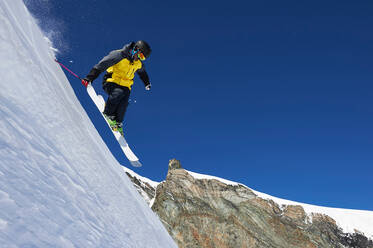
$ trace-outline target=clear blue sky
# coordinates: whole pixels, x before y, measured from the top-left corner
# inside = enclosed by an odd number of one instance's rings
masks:
[[[133,40],[144,39],[152,45],[153,52],[146,65],[153,86],[151,92],[146,92],[140,79],[136,78],[126,119],[126,138],[143,163],[143,168],[133,168],[137,173],[157,181],[165,180],[169,158],[178,158],[185,168],[192,171],[221,177],[242,183],[254,189],[279,197],[312,204],[335,207],[373,210],[373,14],[373,1],[286,1],[117,1],[68,0],[58,1],[29,0],[29,7],[39,19],[45,31],[51,35],[55,46],[61,51],[57,58],[82,76],[86,75],[94,64],[109,52]],[[79,81],[68,76],[77,96],[118,161],[124,164],[129,164],[123,156],[119,147]],[[103,94],[100,78],[94,82],[95,89]]]

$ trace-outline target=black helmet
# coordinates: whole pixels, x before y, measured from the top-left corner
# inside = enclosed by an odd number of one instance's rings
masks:
[[[151,48],[148,43],[142,40],[140,40],[136,42],[135,45],[138,49],[140,49],[143,54],[144,54],[145,58],[148,58],[151,53]]]

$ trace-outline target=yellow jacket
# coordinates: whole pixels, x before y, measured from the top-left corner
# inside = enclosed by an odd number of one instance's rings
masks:
[[[135,73],[137,70],[142,68],[142,64],[140,60],[134,61],[132,63],[127,59],[125,58],[116,64],[110,67],[106,70],[109,75],[112,75],[106,79],[106,82],[112,82],[122,86],[128,87],[130,89],[133,84],[133,80]]]

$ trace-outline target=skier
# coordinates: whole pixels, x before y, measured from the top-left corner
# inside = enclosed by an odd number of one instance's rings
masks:
[[[123,129],[122,124],[127,107],[135,71],[137,73],[144,84],[146,90],[150,90],[151,86],[148,75],[145,69],[143,62],[151,54],[151,49],[148,43],[140,39],[139,41],[130,43],[126,45],[121,49],[112,51],[90,70],[88,74],[83,80],[83,84],[87,85],[87,84],[92,82],[99,76],[101,72],[106,71],[103,81],[103,89],[108,95],[103,114],[107,120],[111,128],[115,131],[119,131],[123,136]]]

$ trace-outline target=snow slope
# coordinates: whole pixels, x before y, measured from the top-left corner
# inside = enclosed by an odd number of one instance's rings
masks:
[[[107,148],[81,106],[61,69],[55,62],[49,45],[21,0],[0,0],[0,116],[0,247],[177,247],[157,217],[149,208],[134,188],[118,163]]]

